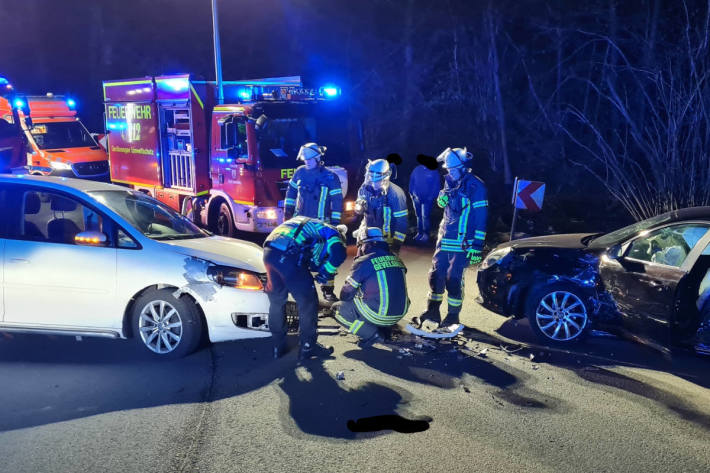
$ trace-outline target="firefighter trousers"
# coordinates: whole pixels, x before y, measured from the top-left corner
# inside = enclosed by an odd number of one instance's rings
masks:
[[[468,262],[466,258],[466,253],[445,251],[437,248],[432,259],[432,267],[429,273],[430,292],[428,296],[429,301],[442,302],[445,290],[447,293],[448,313],[447,317],[454,317],[456,321],[461,310],[464,294],[464,271],[468,266]]]
[[[380,328],[363,317],[358,311],[353,300],[337,302],[333,306],[336,321],[350,332],[358,336],[364,340],[368,340],[377,334]]]
[[[269,326],[275,346],[282,346],[285,341],[287,330],[285,307],[290,292],[298,307],[300,344],[309,343],[312,347],[316,343],[317,335],[318,296],[315,287],[313,278],[307,267],[299,264],[299,255],[289,253],[266,246],[264,250],[264,263],[266,268],[268,281],[266,291],[270,304],[268,319]]]

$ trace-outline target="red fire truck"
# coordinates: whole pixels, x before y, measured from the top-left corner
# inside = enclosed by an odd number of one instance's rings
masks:
[[[9,173],[13,169],[24,165],[26,158],[25,143],[22,137],[22,130],[20,124],[20,118],[17,110],[13,107],[11,102],[14,92],[13,87],[6,78],[0,76],[0,173]]]
[[[103,81],[106,123],[111,179],[147,193],[175,208],[220,235],[234,236],[237,231],[268,233],[283,220],[283,199],[288,182],[299,163],[295,157],[301,145],[312,141],[327,146],[326,164],[341,177],[345,199],[344,220],[353,219],[353,195],[358,190],[354,181],[360,148],[357,131],[348,119],[347,108],[338,100],[340,89],[331,85],[315,89],[303,87],[299,76],[245,81],[223,82],[226,104],[216,104],[216,83],[196,80],[187,74]]]

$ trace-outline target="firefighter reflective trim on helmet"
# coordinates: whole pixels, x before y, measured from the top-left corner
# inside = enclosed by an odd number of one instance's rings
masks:
[[[391,222],[392,214],[390,206],[383,206],[383,221],[384,219],[383,228],[383,233],[385,237],[391,237]]]
[[[350,276],[349,276],[347,277],[346,278],[346,282],[351,286],[356,289],[360,287],[362,285],[359,283]]]
[[[398,218],[400,217],[404,217],[408,215],[408,210],[406,209],[399,211],[393,213],[394,217]]]
[[[321,186],[321,190],[319,199],[318,212],[318,217],[320,220],[324,220],[325,214],[325,206],[327,198],[328,192],[328,188],[324,186]]]
[[[334,221],[339,222],[341,218],[341,212],[334,211],[332,212],[331,213],[331,219]]]
[[[394,238],[394,239],[398,240],[402,242],[406,239],[406,235],[405,234],[401,232],[395,231]]]
[[[311,142],[303,145],[299,150],[297,157],[297,159],[304,161],[311,159],[320,159],[325,153],[327,148],[324,146],[319,146],[318,144]]]
[[[333,196],[335,195],[342,194],[342,189],[340,188],[335,188],[337,189],[332,189],[329,193],[329,195]]]
[[[295,182],[292,179],[289,183],[290,186],[295,189],[298,190],[300,185],[301,180],[299,180]]]
[[[447,302],[449,306],[454,307],[460,307],[462,304],[463,300],[461,299],[454,298],[450,296],[447,297]]]
[[[433,301],[440,302],[438,301],[443,301],[443,293],[439,294],[438,293],[434,293],[430,291],[427,296],[428,300]]]
[[[486,200],[480,200],[482,201],[477,201],[472,204],[473,208],[487,207],[488,205],[488,201]]]

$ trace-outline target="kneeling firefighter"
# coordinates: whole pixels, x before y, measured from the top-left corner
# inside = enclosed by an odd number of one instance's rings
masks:
[[[380,228],[371,227],[359,233],[358,245],[361,256],[355,259],[351,274],[347,277],[340,294],[341,302],[334,304],[336,320],[352,333],[361,337],[360,347],[368,347],[382,339],[380,328],[390,328],[406,315],[410,302],[407,294],[406,277],[406,269],[400,258],[391,252]]]
[[[297,168],[289,182],[284,201],[284,215],[286,220],[294,216],[302,216],[314,218],[333,225],[340,224],[343,205],[341,182],[337,174],[326,168],[324,164],[324,158],[327,148],[314,143],[305,143],[300,149],[297,158],[305,163]],[[330,280],[324,283],[321,287],[324,299],[330,302],[338,301],[334,294],[334,281]]]
[[[406,195],[400,187],[390,181],[392,173],[391,167],[388,161],[384,159],[378,159],[367,163],[365,181],[358,191],[358,197],[356,203],[356,213],[364,215],[360,226],[357,232],[362,233],[369,227],[377,227],[381,229],[385,240],[390,246],[394,253],[398,253],[401,246],[405,239],[408,226],[408,212]]]
[[[441,331],[450,331],[459,324],[459,316],[463,300],[464,278],[464,269],[470,265],[480,263],[482,250],[484,246],[488,204],[485,184],[477,177],[472,174],[468,166],[473,156],[464,148],[447,148],[437,158],[447,172],[444,188],[439,194],[437,204],[444,209],[444,216],[440,224],[436,247],[429,276],[430,289],[427,310],[412,322],[421,327],[424,321],[429,320],[439,325]],[[440,309],[445,289],[448,293],[448,314],[442,323]]]
[[[318,298],[314,283],[312,272],[318,273],[315,280],[322,283],[333,279],[337,269],[346,258],[346,249],[345,236],[348,228],[343,225],[333,226],[316,219],[305,217],[295,217],[286,221],[271,232],[264,244],[264,261],[268,279],[266,290],[270,304],[268,323],[273,337],[274,346],[273,353],[275,359],[285,354],[285,340],[287,332],[285,308],[289,292],[293,297],[298,305],[300,341],[299,360],[313,356],[327,356],[333,352],[332,347],[325,347],[317,343]]]

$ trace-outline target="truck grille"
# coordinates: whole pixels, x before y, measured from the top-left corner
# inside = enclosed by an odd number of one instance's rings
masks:
[[[97,161],[95,162],[89,162],[77,163],[72,166],[75,174],[78,176],[91,176],[105,174],[109,173],[109,166],[108,161]]]

